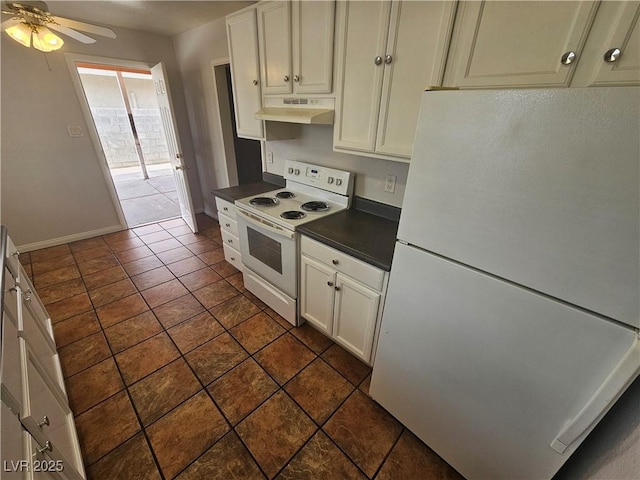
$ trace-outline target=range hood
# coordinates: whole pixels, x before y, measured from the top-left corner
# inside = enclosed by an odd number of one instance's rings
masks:
[[[263,108],[258,111],[255,115],[257,119],[271,121],[302,124],[322,124],[329,125],[333,124],[334,118],[334,98],[310,98],[288,97],[286,98],[265,98],[263,102]]]

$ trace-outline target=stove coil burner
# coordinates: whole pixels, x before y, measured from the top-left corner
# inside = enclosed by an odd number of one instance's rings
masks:
[[[250,204],[256,206],[266,206],[264,207],[274,206],[278,204],[279,202],[277,198],[271,197],[255,197],[249,201]]]
[[[292,220],[302,219],[302,218],[306,217],[306,213],[299,211],[284,211],[280,216],[285,219]]]
[[[301,205],[301,209],[306,211],[313,212],[321,212],[329,210],[330,206],[326,202],[320,201],[311,201],[305,203]]]
[[[276,197],[282,199],[286,199],[295,197],[295,195],[293,192],[285,191],[281,191],[276,194]]]

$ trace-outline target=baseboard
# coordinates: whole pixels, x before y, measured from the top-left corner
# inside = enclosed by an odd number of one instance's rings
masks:
[[[100,236],[124,230],[121,225],[115,225],[101,229],[83,232],[75,234],[34,243],[17,246],[17,249],[21,252],[25,253],[27,252],[64,244],[98,236]]]

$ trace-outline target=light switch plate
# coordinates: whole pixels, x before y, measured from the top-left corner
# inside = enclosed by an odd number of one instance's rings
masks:
[[[69,125],[66,127],[68,132],[68,136],[72,138],[77,137],[82,137],[84,136],[83,131],[81,126],[71,126]]]
[[[397,176],[393,175],[385,175],[384,192],[390,193],[394,193],[395,192],[395,188]]]

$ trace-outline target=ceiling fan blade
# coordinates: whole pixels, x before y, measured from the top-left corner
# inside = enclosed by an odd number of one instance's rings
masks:
[[[17,24],[21,22],[19,18],[12,18],[5,21],[0,24],[0,29],[4,30],[11,27],[12,26]]]
[[[61,25],[53,24],[49,24],[46,26],[52,30],[57,31],[66,35],[82,43],[89,44],[96,43],[96,40],[90,37],[65,26]]]
[[[52,19],[59,24],[63,26],[69,27],[74,29],[98,35],[115,39],[117,34],[111,30],[111,29],[87,23],[77,21],[62,17],[53,16]]]

